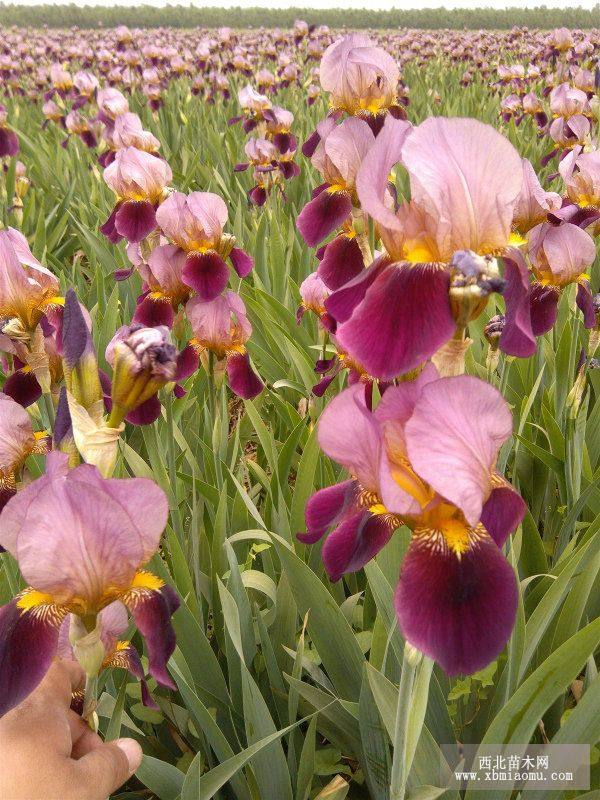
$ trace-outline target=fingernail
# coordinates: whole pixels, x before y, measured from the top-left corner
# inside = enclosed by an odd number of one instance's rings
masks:
[[[134,739],[128,738],[116,739],[114,743],[125,755],[129,765],[130,772],[133,773],[137,770],[141,763],[143,754],[141,747]]]

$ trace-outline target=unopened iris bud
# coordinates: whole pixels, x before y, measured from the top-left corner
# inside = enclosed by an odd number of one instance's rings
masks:
[[[153,396],[162,387],[175,379],[177,367],[177,351],[169,338],[169,329],[165,326],[150,328],[137,324],[121,329],[107,348],[107,360],[113,363],[112,409],[108,425],[115,426],[121,423],[125,416]]]
[[[596,321],[594,327],[590,330],[589,343],[589,355],[592,356],[596,351],[600,343],[600,293],[593,296],[593,303]]]
[[[65,386],[62,386],[57,407],[53,435],[53,449],[67,454],[69,458],[69,465],[72,469],[80,463],[80,456],[75,441]]]
[[[498,348],[500,338],[505,326],[506,320],[504,314],[499,314],[492,317],[484,328],[484,334],[491,348],[496,349]]]
[[[505,326],[506,320],[504,315],[499,314],[492,317],[484,328],[484,334],[489,344],[488,352],[486,358],[486,367],[490,372],[495,370],[498,364],[500,352],[499,347],[500,339]]]
[[[566,399],[566,406],[569,418],[573,420],[577,418],[583,398],[587,382],[586,374],[588,363],[584,351],[582,350],[578,364],[577,373],[574,383]]]
[[[62,332],[63,356],[63,365],[66,387],[68,392],[84,409],[89,410],[95,407],[103,398],[99,377],[96,356],[88,325],[74,291],[71,289],[66,293]]]

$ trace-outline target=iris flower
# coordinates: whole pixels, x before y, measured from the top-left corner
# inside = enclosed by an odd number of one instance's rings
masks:
[[[0,510],[4,507],[10,498],[16,493],[17,479],[25,461],[33,453],[45,453],[47,432],[34,432],[31,419],[23,407],[6,394],[0,394]]]
[[[34,257],[24,236],[12,227],[0,232],[0,319],[14,321],[23,332],[33,332],[48,309],[63,300],[59,296],[59,284],[57,278]]]
[[[523,181],[521,160],[513,145],[493,128],[473,119],[430,118],[414,129],[408,123],[389,118],[363,161],[356,182],[362,209],[376,221],[387,254],[331,295],[325,307],[338,323],[337,336],[340,346],[373,377],[388,380],[418,367],[454,336],[460,346],[467,323],[483,311],[489,292],[502,288],[495,257],[502,254],[510,243],[513,214]],[[388,188],[390,169],[400,161],[409,174],[411,199],[394,210],[394,199]]]
[[[204,301],[199,297],[192,298],[186,305],[186,313],[195,336],[190,343],[201,358],[207,352],[214,354],[217,359],[217,363],[225,366],[230,387],[234,393],[245,399],[252,399],[263,390],[263,383],[252,369],[245,345],[252,333],[252,327],[246,315],[246,310],[242,299],[235,292],[227,291],[212,301]]]
[[[316,246],[337,228],[342,227],[342,233],[325,246],[318,274],[331,289],[336,289],[361,272],[364,266],[364,256],[357,240],[356,224],[362,229],[356,185],[357,176],[363,162],[375,142],[375,137],[366,122],[360,119],[349,118],[337,126],[333,118],[327,118],[317,126],[321,139],[310,160],[323,176],[324,182],[313,191],[313,199],[306,204],[297,218],[297,227],[309,246]]]
[[[401,631],[409,643],[439,662],[448,674],[476,672],[495,658],[503,648],[513,627],[518,602],[515,575],[500,549],[524,515],[524,502],[495,468],[499,448],[511,436],[512,420],[508,406],[497,389],[472,376],[439,378],[433,365],[428,365],[416,380],[389,387],[373,414],[367,408],[363,385],[349,387],[328,404],[319,421],[318,438],[323,451],[349,471],[351,479],[316,492],[306,506],[307,533],[299,536],[301,541],[312,544],[327,534],[322,553],[325,568],[332,581],[362,567],[386,545],[395,529],[405,523],[412,532],[411,544],[403,562],[395,599]]]
[[[183,283],[195,291],[204,300],[212,300],[220,294],[226,286],[229,278],[229,270],[224,259],[228,258],[239,276],[246,277],[253,267],[253,259],[240,248],[235,247],[235,238],[223,232],[228,216],[226,204],[218,195],[207,192],[193,192],[188,195],[174,191],[158,210],[156,219],[165,236],[177,250],[169,252],[171,258],[177,259],[180,253],[185,255],[181,272]],[[161,245],[157,250],[166,256],[165,246]]]
[[[113,162],[104,171],[104,180],[117,196],[117,202],[107,221],[102,225],[100,230],[111,242],[116,243],[123,238],[136,244],[146,238],[157,226],[156,210],[166,195],[166,188],[172,179],[171,169],[165,161],[135,147],[127,147],[118,151]]]
[[[57,652],[60,627],[68,614],[76,615],[87,633],[97,630],[98,615],[114,602],[119,601],[128,609],[147,644],[150,674],[162,685],[174,687],[165,667],[176,643],[170,619],[180,603],[176,593],[159,578],[142,568],[156,552],[168,515],[168,503],[164,492],[149,479],[103,479],[94,467],[84,464],[69,472],[67,454],[53,452],[47,458],[46,473],[23,489],[7,503],[0,517],[0,543],[16,560],[28,587],[0,610],[0,715],[19,704],[40,682]]]

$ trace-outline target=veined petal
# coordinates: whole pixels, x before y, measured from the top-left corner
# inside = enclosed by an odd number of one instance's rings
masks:
[[[23,593],[13,601],[0,608],[0,717],[23,701],[38,685],[46,673],[56,653],[60,626],[68,611],[51,603],[52,599],[31,590]]]
[[[252,399],[258,395],[263,390],[264,385],[251,366],[248,351],[242,353],[236,352],[228,355],[226,368],[230,387],[235,394],[244,399]]]
[[[126,670],[140,680],[142,702],[143,706],[156,710],[160,709],[150,694],[146,681],[141,661],[139,654],[135,648],[130,642],[121,641],[120,640],[102,665],[107,668],[121,668]]]
[[[506,322],[500,337],[500,346],[503,352],[518,357],[529,357],[536,351],[537,343],[532,327],[530,303],[531,289],[528,269],[521,253],[513,249],[510,255],[504,258],[504,276],[506,283],[503,293],[506,307]]]
[[[499,485],[495,486],[483,507],[481,515],[481,522],[484,526],[498,547],[502,547],[509,535],[515,530],[522,520],[526,511],[526,506],[522,497],[509,483],[499,476],[496,476],[496,481]]]
[[[223,259],[215,252],[207,253],[193,253],[187,256],[182,273],[184,283],[192,288],[202,300],[208,301],[213,300],[220,295],[227,285],[229,277],[229,271]]]
[[[447,271],[431,265],[392,264],[382,271],[367,290],[363,300],[356,306],[350,318],[338,327],[336,336],[341,347],[371,375],[383,380],[388,380],[414,369],[436,352],[454,334],[455,326],[449,300],[449,275]]]
[[[305,518],[307,533],[298,535],[297,539],[306,544],[313,544],[322,538],[329,528],[338,522],[347,513],[356,506],[358,495],[358,488],[355,480],[352,479],[324,488],[314,493],[309,499],[305,508]]]
[[[362,382],[346,389],[329,402],[321,415],[318,425],[318,439],[321,447],[327,455],[346,468],[359,482],[363,488],[373,492],[378,492],[378,473],[381,442],[381,434],[375,419],[366,406],[364,388]]]
[[[517,584],[513,570],[497,546],[485,531],[479,531],[459,558],[445,543],[443,537],[436,531],[422,531],[413,538],[403,562],[395,599],[395,604],[401,631],[408,642],[426,655],[436,660],[449,675],[473,673],[483,668],[498,656],[509,638],[515,621],[518,598]]]
[[[337,581],[345,574],[359,570],[374,557],[387,543],[391,537],[396,526],[387,515],[381,514],[375,515],[365,509],[345,518],[327,537],[323,546],[322,557],[325,568],[330,580]]]
[[[297,219],[297,227],[308,245],[312,247],[316,246],[333,231],[342,224],[352,211],[352,203],[349,195],[344,192],[336,192],[322,191],[319,195],[305,205]]]
[[[341,235],[332,240],[325,248],[324,254],[317,271],[318,275],[329,289],[334,290],[338,289],[361,273],[364,268],[364,260],[362,252],[356,239]]]
[[[156,217],[153,205],[147,201],[139,201],[127,200],[119,206],[114,219],[114,227],[117,233],[126,239],[130,242],[137,243],[146,238],[156,227]]]
[[[512,418],[508,405],[498,390],[485,382],[472,376],[461,375],[437,380],[426,385],[412,415],[405,427],[406,446],[410,462],[416,473],[444,497],[460,508],[471,525],[476,525],[479,521],[483,504],[491,492],[491,476],[500,447],[512,433]]]
[[[138,629],[146,641],[149,660],[149,672],[161,685],[171,688],[176,688],[166,669],[167,662],[174,650],[176,642],[175,635],[171,622],[171,617],[179,607],[180,601],[175,591],[160,579],[150,573],[142,572],[136,575],[132,587],[120,599],[130,611]]]

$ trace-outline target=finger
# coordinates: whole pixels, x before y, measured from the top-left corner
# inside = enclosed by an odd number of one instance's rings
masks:
[[[129,779],[141,764],[142,752],[140,745],[133,739],[125,738],[116,740],[93,749],[74,763],[75,772],[74,779],[81,788],[83,796],[91,800],[103,800],[114,792]]]
[[[65,708],[69,709],[73,693],[83,688],[85,684],[85,673],[77,662],[64,660],[56,658],[53,662],[49,670],[40,684],[30,697],[33,702],[37,702],[45,706],[51,701]]]
[[[95,747],[102,745],[102,740],[78,714],[71,709],[68,713],[68,721],[71,737],[71,748],[69,753],[72,758],[77,759],[84,755]]]
[[[90,729],[88,725],[85,730],[73,745],[71,753],[71,759],[78,760],[97,748],[102,748],[104,744],[100,736]]]

